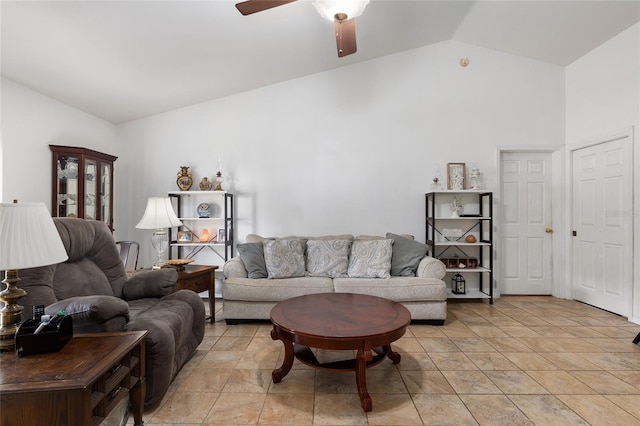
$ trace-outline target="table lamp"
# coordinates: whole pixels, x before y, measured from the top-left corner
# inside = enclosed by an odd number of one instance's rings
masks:
[[[158,269],[162,267],[163,261],[163,256],[168,247],[168,236],[166,228],[181,226],[183,225],[174,212],[170,199],[167,197],[150,197],[147,202],[147,206],[142,218],[135,227],[139,229],[156,229],[151,238],[152,244],[157,253],[158,257],[157,261],[153,268]]]
[[[18,203],[16,199],[13,203],[0,203],[0,270],[5,270],[5,278],[2,282],[7,286],[0,294],[0,300],[4,305],[0,312],[0,350],[5,351],[15,349],[15,335],[22,316],[23,307],[17,304],[17,300],[26,295],[26,291],[16,287],[20,281],[17,270],[60,263],[68,259],[67,253],[51,216],[44,203]]]

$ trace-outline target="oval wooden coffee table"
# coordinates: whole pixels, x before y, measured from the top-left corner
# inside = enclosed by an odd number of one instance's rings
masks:
[[[335,371],[355,371],[357,387],[362,406],[365,411],[371,411],[372,403],[366,384],[366,368],[376,365],[388,356],[395,365],[400,362],[401,356],[391,350],[390,344],[403,336],[411,320],[410,312],[401,304],[382,298],[368,295],[345,293],[322,293],[297,297],[278,303],[272,310],[270,315],[273,328],[271,334],[272,340],[280,340],[284,343],[285,354],[282,366],[272,372],[273,383],[278,383],[288,374],[293,364],[294,356],[302,362],[313,367]],[[357,350],[356,359],[321,364],[317,359],[309,347],[332,350]]]

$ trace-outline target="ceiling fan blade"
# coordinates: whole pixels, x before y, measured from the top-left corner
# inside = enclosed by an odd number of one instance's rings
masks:
[[[296,1],[297,0],[248,0],[243,2],[242,2],[235,5],[242,15],[248,15],[265,10],[286,4]]]
[[[355,22],[354,18],[347,20],[340,20],[336,19],[334,23],[336,38],[338,57],[343,57],[355,53],[357,50],[356,43]]]

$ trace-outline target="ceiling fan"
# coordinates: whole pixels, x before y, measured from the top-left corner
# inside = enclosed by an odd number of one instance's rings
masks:
[[[330,20],[334,21],[334,25],[338,57],[343,57],[355,53],[357,50],[356,44],[355,23],[355,17],[361,15],[369,0],[316,0],[313,4],[322,16]],[[290,3],[297,0],[246,0],[235,5],[242,15],[248,15]]]

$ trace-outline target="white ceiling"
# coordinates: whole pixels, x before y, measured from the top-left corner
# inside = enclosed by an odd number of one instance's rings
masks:
[[[5,1],[1,1],[1,64],[2,76],[113,123],[120,123],[216,98],[398,52],[448,40],[455,40],[565,66],[640,20],[640,0],[612,1],[480,1],[372,0],[356,22],[358,53],[342,58],[337,57],[332,23],[320,17],[309,0],[303,0],[245,17],[235,10],[234,1]]]

